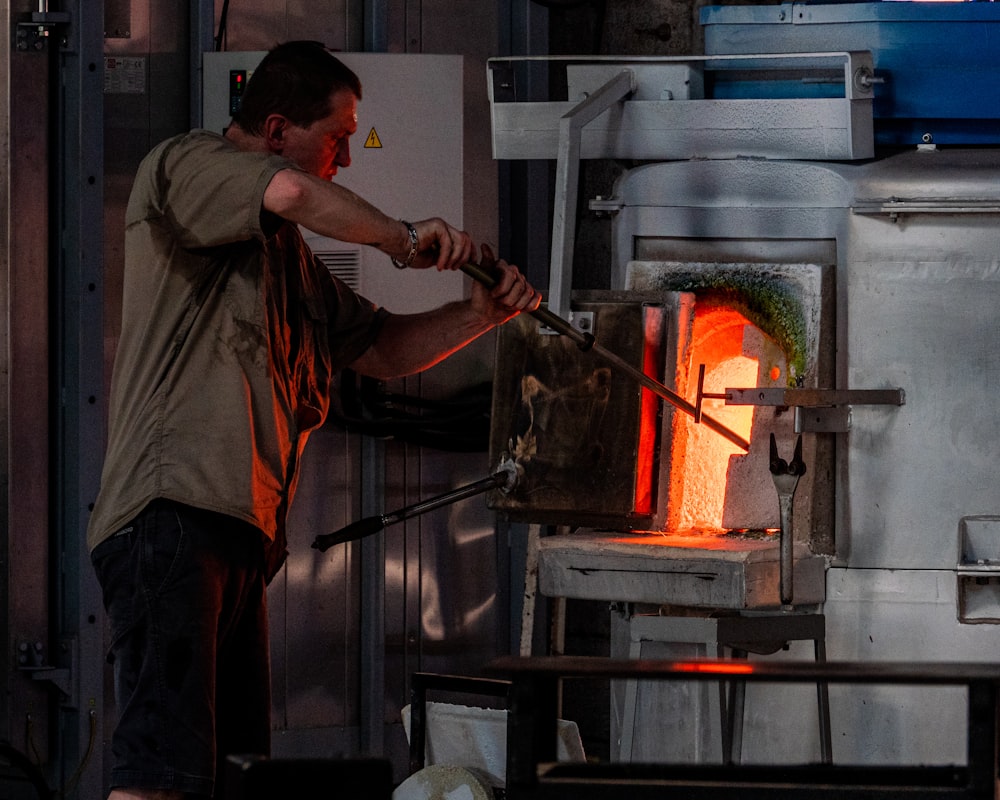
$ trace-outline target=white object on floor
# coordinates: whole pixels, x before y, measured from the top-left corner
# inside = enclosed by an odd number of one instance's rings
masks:
[[[419,770],[400,784],[393,793],[392,800],[493,800],[494,794],[488,779],[472,770],[462,767],[447,765],[432,765]]]
[[[493,785],[501,787],[505,786],[506,758],[507,710],[473,707],[446,703],[426,702],[425,765],[450,765],[472,769],[487,776]],[[557,761],[585,762],[584,751],[578,728],[574,721],[558,720]],[[410,735],[410,706],[406,705],[401,711],[403,724],[408,740]]]

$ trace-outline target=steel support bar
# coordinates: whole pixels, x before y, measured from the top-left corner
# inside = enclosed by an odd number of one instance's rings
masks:
[[[890,405],[901,406],[905,404],[905,392],[901,389],[846,390],[751,387],[749,388],[727,388],[723,395],[727,405],[747,405],[815,408],[850,405]]]
[[[509,82],[491,87],[493,150],[497,159],[553,159],[559,153],[562,119],[576,109],[580,93],[596,94],[606,76],[628,68],[636,77],[634,94],[618,107],[598,115],[578,136],[581,159],[607,158],[656,161],[677,159],[754,157],[829,160],[869,159],[874,155],[872,55],[866,51],[693,57],[549,56],[491,58],[489,69],[511,75],[516,63],[538,61],[565,72],[576,97],[540,101],[519,98]],[[705,97],[705,73],[731,74],[745,69],[773,75],[776,97],[741,99]],[[804,84],[815,78],[826,80],[833,68],[844,74],[842,96],[833,98],[787,97],[784,90],[790,74],[799,74]]]
[[[938,800],[942,798],[993,799],[997,770],[997,720],[1000,665],[967,663],[771,662],[736,663],[726,660],[673,661],[569,657],[518,658],[508,657],[496,660],[490,668],[512,681],[508,734],[507,797],[511,800],[603,800],[645,798],[697,800],[802,800],[820,798],[843,800]],[[559,681],[572,678],[688,681],[734,679],[749,682],[875,684],[922,686],[966,686],[968,691],[967,762],[965,766],[944,766],[734,765],[611,764],[605,763],[555,764],[556,700]]]

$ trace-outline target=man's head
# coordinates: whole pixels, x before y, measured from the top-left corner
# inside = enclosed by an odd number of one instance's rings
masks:
[[[322,43],[310,41],[291,41],[277,46],[270,51],[253,72],[245,90],[239,111],[232,118],[247,134],[262,135],[265,121],[270,114],[279,114],[300,127],[307,127],[330,113],[330,98],[336,92],[347,89],[359,101],[363,95],[359,77],[339,60]]]
[[[240,109],[232,121],[245,133],[262,140],[267,149],[287,157],[304,170],[323,178],[333,178],[338,168],[350,165],[349,138],[357,129],[357,102],[362,95],[360,79],[319,42],[295,41],[279,45],[270,51],[254,71],[244,93]]]

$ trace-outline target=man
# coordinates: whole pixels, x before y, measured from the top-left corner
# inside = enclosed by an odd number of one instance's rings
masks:
[[[273,49],[251,77],[240,111],[223,137],[200,130],[168,140],[151,151],[138,170],[127,210],[122,330],[111,391],[108,452],[87,539],[111,623],[118,725],[113,735],[112,800],[220,795],[221,764],[228,753],[268,753],[270,703],[265,585],[283,560],[285,516],[294,492],[297,463],[308,434],[326,418],[333,372],[348,365],[360,373],[388,379],[425,369],[515,314],[538,307],[541,297],[514,267],[481,253],[500,273],[494,290],[475,284],[470,298],[420,315],[396,315],[375,307],[329,276],[304,245],[297,224],[331,238],[375,246],[402,268],[455,269],[477,255],[471,237],[437,217],[410,224],[392,219],[329,179],[350,163],[348,140],[357,128],[358,78],[319,43],[291,42]]]

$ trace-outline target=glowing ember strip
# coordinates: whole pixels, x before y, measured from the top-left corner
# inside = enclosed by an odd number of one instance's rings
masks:
[[[685,672],[730,675],[739,675],[750,674],[754,672],[754,666],[745,662],[719,663],[705,662],[678,662],[674,665],[675,671]]]
[[[653,482],[658,444],[658,418],[659,400],[652,392],[641,389],[636,481],[634,503],[634,511],[639,514],[650,514],[653,509],[655,487]],[[662,359],[660,344],[663,322],[662,309],[645,308],[644,313],[644,332],[643,373],[655,377]]]

